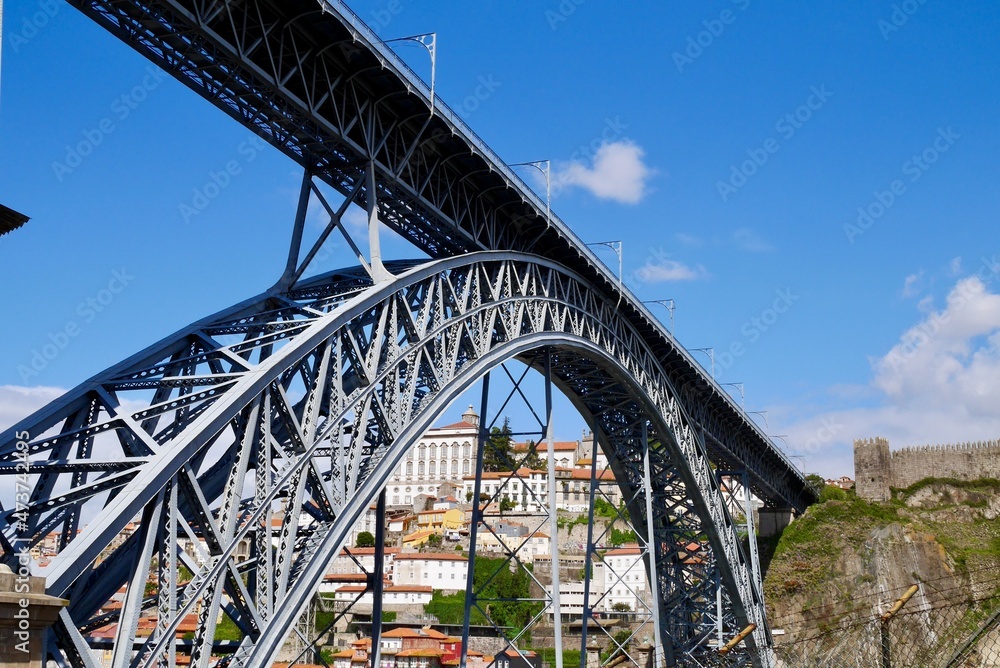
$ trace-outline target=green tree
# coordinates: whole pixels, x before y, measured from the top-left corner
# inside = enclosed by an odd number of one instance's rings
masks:
[[[363,531],[358,534],[356,541],[356,547],[362,548],[363,547],[375,547],[375,537],[371,532]]]
[[[522,466],[534,470],[545,470],[545,465],[538,453],[538,447],[547,447],[543,445],[540,446],[533,441],[529,440],[527,444],[527,453],[521,465]]]
[[[814,491],[818,497],[826,485],[824,478],[817,474],[813,473],[814,474],[808,474],[805,479],[809,487]]]
[[[501,471],[511,471],[513,462],[512,450],[513,446],[512,432],[509,423],[509,418],[505,417],[501,428],[493,427],[489,438],[485,445],[483,456],[483,470],[496,472]]]
[[[836,486],[828,485],[824,485],[824,488],[820,491],[819,498],[820,503],[833,500],[842,501],[846,500],[847,494],[844,490]]]
[[[600,497],[595,497],[594,502],[594,511],[596,515],[611,518],[617,518],[618,514],[613,504]]]
[[[612,546],[617,547],[627,543],[633,543],[637,542],[637,537],[634,531],[630,529],[622,531],[615,527],[612,527],[610,539],[609,541]]]

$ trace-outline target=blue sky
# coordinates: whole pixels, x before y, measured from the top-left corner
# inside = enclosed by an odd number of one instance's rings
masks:
[[[625,282],[643,299],[675,299],[676,334],[686,347],[713,347],[720,382],[744,382],[747,410],[768,410],[768,429],[813,472],[851,475],[850,441],[882,434],[895,446],[1000,437],[1000,312],[997,217],[1000,140],[1000,6],[984,1],[794,3],[720,0],[700,4],[571,0],[530,3],[357,0],[349,4],[385,38],[438,32],[437,92],[508,162],[551,158],[558,186],[552,208],[586,241],[622,240]],[[25,228],[0,239],[4,362],[0,366],[0,421],[8,425],[52,394],[74,385],[164,335],[271,285],[281,268],[300,172],[276,151],[251,142],[249,133],[65,4],[54,0],[6,0],[0,93],[0,201],[33,217]],[[195,216],[184,210],[231,160],[240,170]],[[27,374],[33,354],[72,324],[79,330],[37,373]],[[415,46],[398,49],[419,73],[430,78],[426,55]],[[327,268],[349,263],[341,248],[325,263]],[[390,254],[409,256],[404,243],[389,241]],[[77,160],[69,149],[83,143],[92,150]],[[575,438],[581,425],[566,425],[565,437]]]

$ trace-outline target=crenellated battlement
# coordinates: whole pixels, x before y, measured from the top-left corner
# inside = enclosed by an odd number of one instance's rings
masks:
[[[858,495],[869,500],[888,500],[890,488],[905,488],[925,478],[931,477],[970,480],[985,478],[1000,478],[1000,440],[978,441],[950,444],[940,444],[909,446],[890,452],[887,439],[878,437],[854,440],[855,475]]]
[[[951,452],[994,450],[1000,451],[1000,440],[993,440],[991,441],[979,441],[954,444],[931,445],[906,446],[891,453],[894,458],[898,455],[909,453],[936,452],[946,451]]]
[[[888,446],[888,440],[883,437],[873,437],[875,438],[857,439],[854,442],[855,447],[873,447]]]

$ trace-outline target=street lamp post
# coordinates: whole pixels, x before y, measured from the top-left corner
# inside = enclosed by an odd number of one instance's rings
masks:
[[[667,299],[663,300],[648,300],[641,302],[644,304],[659,304],[668,310],[670,321],[670,333],[674,335],[674,317],[675,303],[673,299]]]
[[[722,383],[721,386],[726,387],[733,387],[738,389],[740,395],[741,401],[740,405],[741,409],[745,411],[745,402],[744,385],[741,381],[736,383]]]
[[[430,110],[433,117],[435,106],[436,57],[436,32],[422,34],[391,39],[385,41],[386,44],[404,41],[413,42],[425,48],[430,57],[431,63],[431,80],[430,84],[431,92],[431,105]]]
[[[714,348],[710,347],[705,348],[696,348],[688,349],[692,352],[702,352],[707,354],[710,360],[711,375],[714,381],[715,376],[714,373]]]
[[[765,429],[768,429],[767,414],[767,410],[761,411],[743,411],[749,415],[758,415],[762,417],[765,425]]]
[[[526,166],[535,168],[544,176],[546,185],[546,210],[545,214],[546,222],[549,223],[551,219],[550,213],[551,203],[551,164],[549,159],[509,164],[510,167]]]
[[[623,292],[622,280],[623,262],[622,243],[619,239],[618,241],[611,241],[593,242],[584,244],[588,246],[601,246],[608,247],[616,253],[618,260],[618,281],[619,295],[618,304],[620,305]]]

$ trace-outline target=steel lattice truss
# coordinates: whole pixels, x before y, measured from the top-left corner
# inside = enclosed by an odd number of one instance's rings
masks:
[[[650,450],[662,631],[672,653],[696,649],[706,631],[691,620],[710,602],[710,573],[679,558],[680,545],[698,532],[707,534],[738,625],[758,623],[757,643],[766,644],[763,610],[706,454],[664,371],[644,340],[591,285],[553,262],[511,253],[481,253],[411,268],[394,281],[373,286],[362,273],[343,272],[308,281],[286,293],[269,293],[187,328],[86,383],[0,437],[0,474],[15,474],[18,440],[28,441],[32,467],[31,501],[22,515],[6,509],[5,551],[36,544],[52,531],[61,532],[60,551],[46,570],[49,593],[70,599],[55,630],[73,666],[97,665],[83,635],[113,620],[119,624],[113,645],[114,665],[173,665],[175,629],[185,615],[200,610],[198,629],[188,649],[194,665],[208,665],[218,610],[224,609],[245,635],[232,657],[232,665],[268,666],[357,519],[407,450],[448,404],[492,366],[545,346],[551,350],[553,379],[601,429],[601,439],[627,500],[644,498],[645,485],[635,463],[642,459],[642,424],[648,424],[658,436]],[[123,583],[129,585],[122,612],[98,617],[95,613]],[[141,611],[157,608],[157,629],[147,638],[133,639]],[[280,501],[285,506],[275,547],[269,529]],[[151,563],[158,569],[159,591],[144,595]],[[119,546],[112,541],[136,517],[140,528]],[[184,538],[208,551],[194,559],[178,545]],[[633,502],[629,511],[637,526],[645,526],[645,507]],[[239,564],[234,557],[240,542],[250,545],[251,559]],[[180,582],[182,568],[194,575]]]
[[[348,198],[364,205],[376,199],[380,221],[435,259],[480,250],[520,251],[549,258],[587,278],[593,287],[615,299],[622,317],[629,319],[657,355],[694,427],[704,433],[712,460],[723,470],[747,470],[754,493],[771,506],[791,506],[800,512],[816,498],[803,476],[637,299],[618,296],[620,283],[562,221],[546,212],[545,204],[442,100],[435,100],[432,114],[429,88],[340,0],[68,0],[75,7]]]

